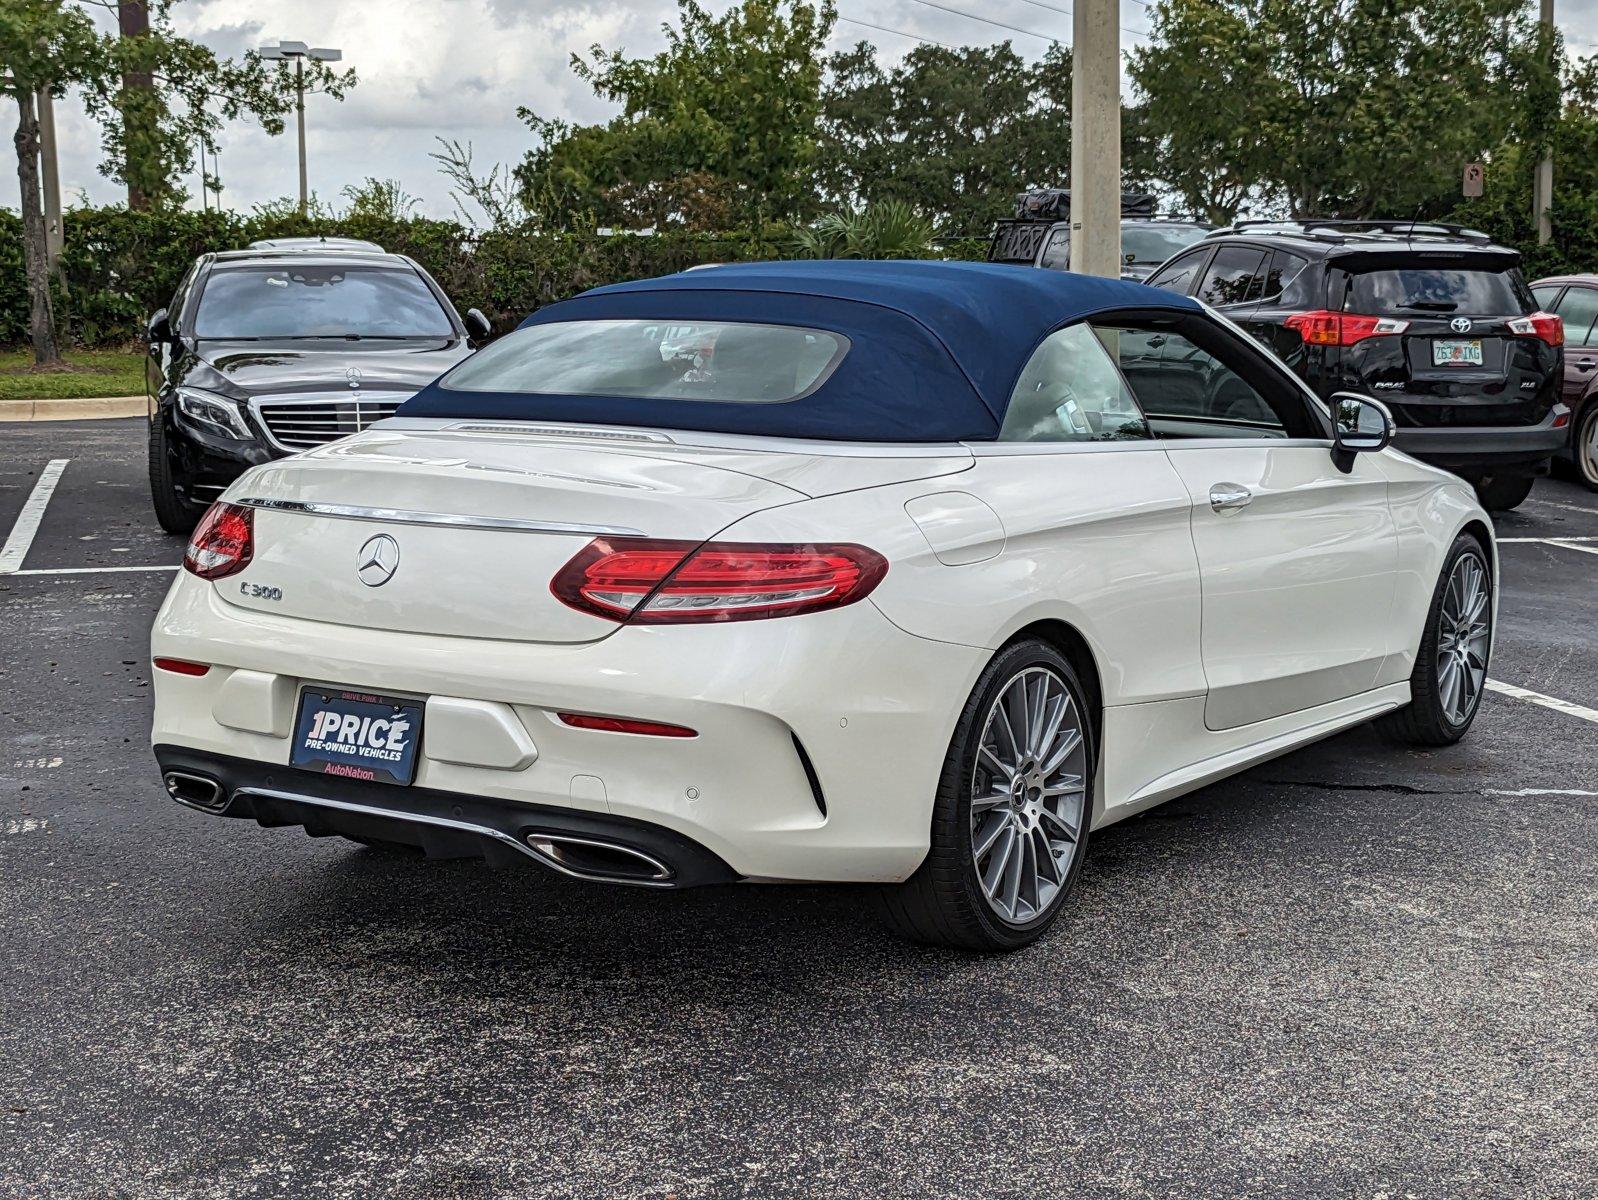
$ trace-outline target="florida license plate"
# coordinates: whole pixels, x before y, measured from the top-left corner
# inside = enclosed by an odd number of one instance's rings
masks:
[[[425,704],[418,700],[393,698],[356,691],[308,687],[302,690],[290,759],[291,765],[323,774],[407,786],[414,780]]]
[[[1483,364],[1483,347],[1480,339],[1467,339],[1465,340],[1436,340],[1432,342],[1433,366],[1479,366]]]

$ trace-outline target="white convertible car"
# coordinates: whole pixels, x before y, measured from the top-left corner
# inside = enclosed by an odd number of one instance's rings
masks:
[[[1491,526],[1465,483],[1389,449],[1391,420],[1376,400],[1343,394],[1328,409],[1279,361],[1193,301],[1133,284],[1003,266],[920,262],[732,265],[600,289],[542,310],[366,432],[248,472],[203,519],[154,627],[155,751],[170,795],[196,810],[445,855],[534,862],[569,876],[660,888],[738,880],[876,882],[888,923],[917,939],[987,950],[1024,946],[1058,918],[1094,829],[1373,717],[1395,736],[1429,746],[1456,742],[1477,713],[1490,652],[1497,567]]]

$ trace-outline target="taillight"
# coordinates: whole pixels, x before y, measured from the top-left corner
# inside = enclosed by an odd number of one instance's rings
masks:
[[[1564,344],[1565,339],[1562,317],[1552,313],[1540,311],[1527,316],[1512,319],[1507,323],[1511,332],[1518,336],[1530,336],[1535,337],[1552,347],[1558,347]]]
[[[871,592],[887,572],[888,562],[874,551],[856,544],[786,544],[676,541],[636,538],[604,538],[593,541],[557,572],[551,584],[552,594],[572,608],[619,622],[658,624],[762,619],[841,607],[862,599]]]
[[[212,505],[201,518],[190,540],[183,561],[184,568],[202,579],[215,580],[235,574],[249,565],[253,555],[253,508],[219,502]]]
[[[1288,316],[1284,323],[1288,328],[1296,330],[1306,344],[1332,346],[1350,346],[1370,337],[1403,334],[1409,327],[1410,321],[1325,310],[1314,310]]]

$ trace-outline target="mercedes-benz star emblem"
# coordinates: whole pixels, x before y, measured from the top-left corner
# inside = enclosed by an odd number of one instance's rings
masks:
[[[361,386],[362,374],[359,368],[351,367],[346,370],[346,378],[351,389],[357,389]]]
[[[378,587],[388,582],[396,572],[399,561],[399,547],[397,541],[389,534],[378,534],[367,540],[361,548],[357,574],[363,584],[370,587]]]
[[[1472,328],[1472,322],[1469,318],[1461,317],[1456,317],[1451,320],[1450,325],[1451,330],[1458,333],[1468,333]]]

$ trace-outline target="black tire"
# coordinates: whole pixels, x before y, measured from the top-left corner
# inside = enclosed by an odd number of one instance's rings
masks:
[[[984,952],[1013,951],[1034,942],[1053,926],[1069,899],[1085,858],[1093,806],[1096,753],[1092,711],[1087,706],[1084,690],[1073,668],[1059,652],[1042,641],[1028,640],[1009,645],[995,656],[978,680],[959,717],[939,781],[932,817],[930,850],[926,859],[909,881],[877,889],[879,915],[891,931],[907,939],[928,944]],[[1040,915],[1019,926],[1001,919],[990,907],[983,894],[971,841],[971,795],[966,783],[975,771],[983,724],[998,695],[1024,670],[1045,666],[1063,681],[1084,725],[1086,791],[1075,853],[1056,897]]]
[[[1585,404],[1575,432],[1572,447],[1572,457],[1576,479],[1590,490],[1598,492],[1598,397],[1592,397]]]
[[[1462,739],[1473,723],[1480,706],[1489,662],[1483,659],[1483,685],[1462,722],[1454,722],[1445,711],[1438,679],[1439,646],[1441,639],[1441,615],[1446,591],[1456,565],[1462,557],[1473,556],[1479,564],[1489,587],[1487,615],[1489,637],[1487,654],[1490,659],[1492,623],[1491,591],[1493,584],[1489,557],[1478,540],[1469,534],[1462,534],[1454,543],[1444,561],[1427,615],[1425,630],[1410,681],[1412,700],[1409,705],[1377,719],[1374,726],[1383,737],[1399,744],[1432,747],[1452,745]]]
[[[1499,512],[1513,510],[1525,500],[1531,491],[1535,481],[1532,476],[1487,476],[1475,482],[1475,490],[1482,506],[1490,511]]]
[[[158,415],[150,424],[148,439],[148,473],[153,505],[159,526],[169,534],[188,536],[206,510],[205,505],[198,505],[188,500],[179,492],[162,419]]]

